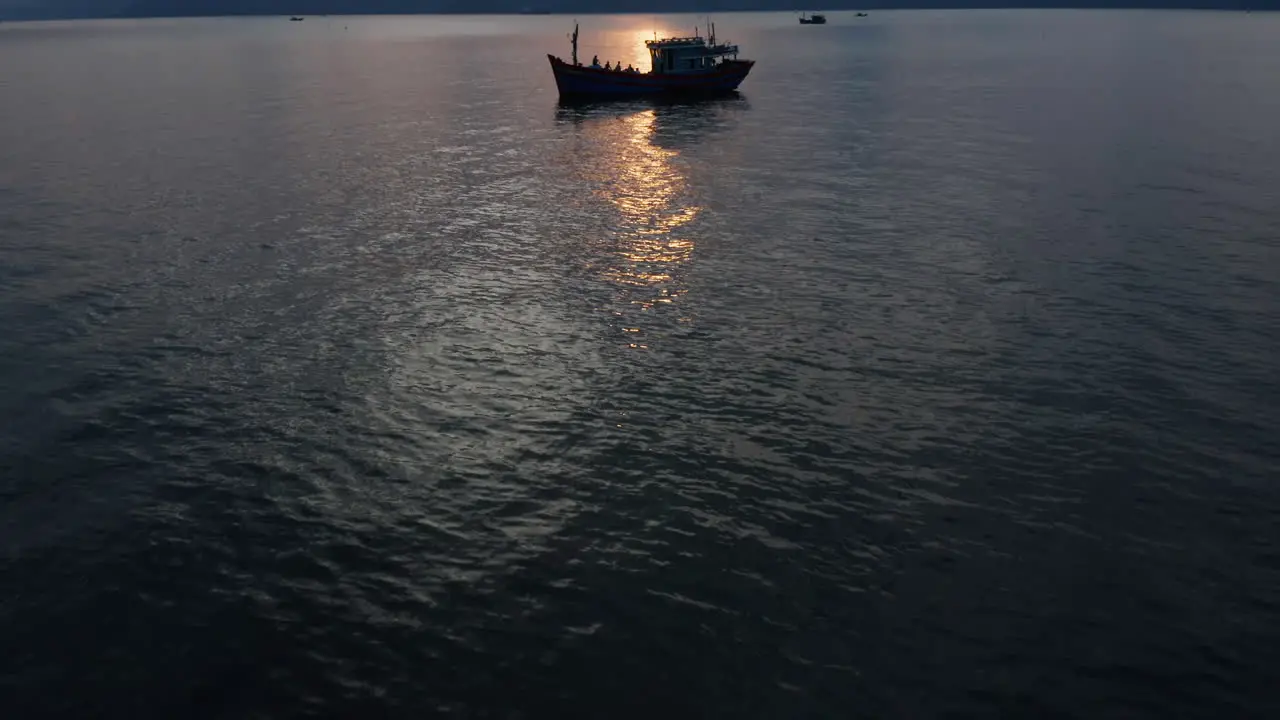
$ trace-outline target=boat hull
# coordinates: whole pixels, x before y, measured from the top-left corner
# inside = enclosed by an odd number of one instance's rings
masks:
[[[565,98],[582,97],[632,97],[658,95],[710,95],[734,92],[746,77],[755,63],[750,60],[728,60],[714,69],[704,72],[672,74],[646,73],[631,73],[572,65],[548,54],[560,96]]]

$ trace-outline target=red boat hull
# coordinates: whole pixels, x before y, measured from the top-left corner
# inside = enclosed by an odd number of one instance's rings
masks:
[[[551,65],[560,97],[628,97],[663,94],[701,95],[727,93],[736,90],[749,73],[755,62],[750,60],[727,60],[712,69],[701,72],[672,74],[650,73],[635,73],[572,65],[549,54],[548,59]]]

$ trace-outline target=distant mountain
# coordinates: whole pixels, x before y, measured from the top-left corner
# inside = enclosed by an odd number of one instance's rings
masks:
[[[537,4],[555,12],[646,13],[727,11],[897,9],[919,8],[940,9],[987,8],[1096,8],[1243,9],[1280,9],[1280,0],[912,0],[818,0],[812,5],[804,0],[545,0]],[[134,0],[125,12],[135,16],[159,16],[334,14],[484,13],[515,13],[531,5],[530,0],[333,0]]]
[[[385,14],[518,12],[526,7],[536,5],[557,12],[589,13],[593,12],[638,13],[691,12],[725,12],[737,10],[784,10],[896,9],[919,8],[943,9],[1008,7],[1150,8],[1239,10],[1246,7],[1258,10],[1280,10],[1280,0],[848,0],[819,0],[812,4],[802,0],[544,0],[534,3],[529,0],[0,0],[0,19],[37,19],[41,18],[254,15]]]
[[[940,9],[988,8],[1097,8],[1242,9],[1280,9],[1280,0],[1061,0],[818,0],[813,5],[803,0],[546,0],[538,4],[555,12],[598,13],[665,13],[726,11],[897,9],[919,8]],[[531,5],[529,0],[333,0],[134,0],[127,12],[132,15],[229,15],[252,14],[274,15],[293,14],[400,14],[442,12],[485,13],[515,13]]]
[[[135,0],[125,8],[125,14],[133,16],[185,16],[252,15],[386,14],[407,14],[441,12],[449,5],[456,4],[452,0],[327,0]]]
[[[128,6],[131,0],[0,0],[0,19],[12,20],[85,17],[101,17],[114,15]]]

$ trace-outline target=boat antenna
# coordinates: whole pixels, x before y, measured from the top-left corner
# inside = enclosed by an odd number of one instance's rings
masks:
[[[578,24],[575,19],[575,28],[572,37],[572,56],[571,61],[574,66],[578,66]]]

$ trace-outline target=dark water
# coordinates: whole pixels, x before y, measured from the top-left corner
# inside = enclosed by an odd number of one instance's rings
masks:
[[[544,53],[567,54],[567,18],[283,18],[0,26],[0,712],[6,717],[759,717],[1263,717],[1280,710],[1280,102],[1280,17],[1254,13],[884,13],[802,29],[791,15],[721,15],[717,28],[759,63],[739,97],[710,103],[558,107]],[[583,54],[638,62],[654,19],[588,17]],[[657,19],[659,29],[692,30],[693,16]]]

